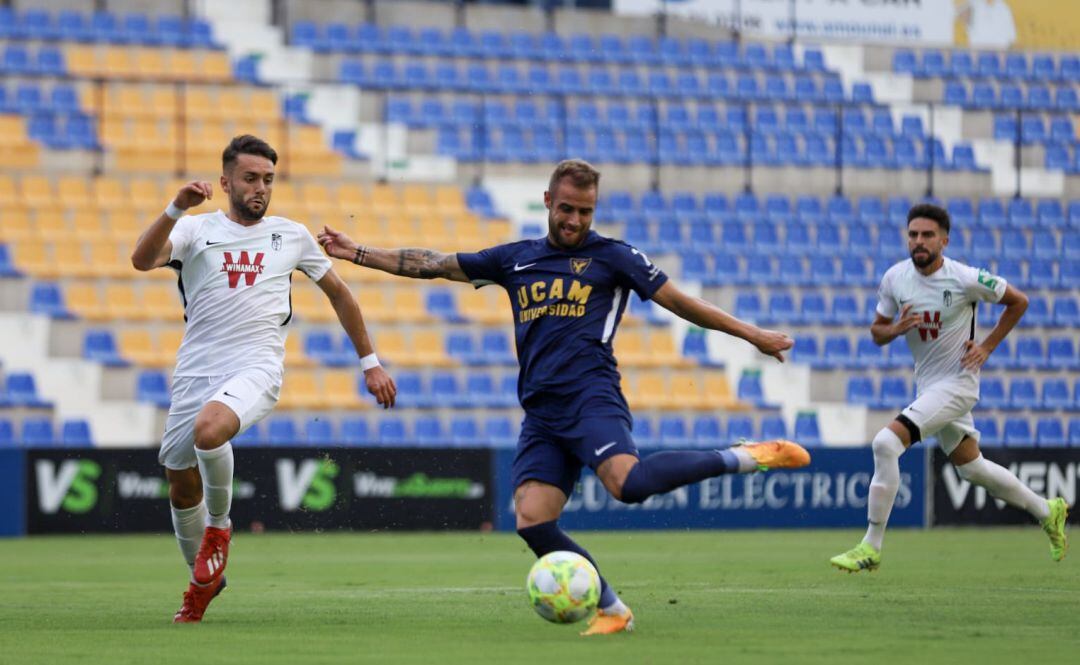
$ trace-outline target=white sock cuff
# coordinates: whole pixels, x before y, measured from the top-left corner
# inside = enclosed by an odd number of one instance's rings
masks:
[[[230,441],[223,444],[215,448],[207,450],[196,448],[195,450],[197,457],[202,460],[212,460],[232,454],[232,449]]]
[[[197,504],[189,508],[177,508],[170,503],[170,507],[173,514],[180,522],[185,522],[198,516],[200,516],[205,509],[205,502],[200,502]]]
[[[980,453],[976,458],[969,462],[964,464],[955,466],[958,475],[965,480],[972,481],[981,476],[986,466],[987,461]]]

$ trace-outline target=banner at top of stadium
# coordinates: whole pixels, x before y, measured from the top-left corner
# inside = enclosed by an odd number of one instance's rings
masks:
[[[789,38],[794,33],[799,39],[943,45],[990,49],[1025,48],[1076,49],[1080,44],[1080,2],[1055,0],[794,0],[626,0],[613,0],[614,12],[626,15],[652,15],[665,10],[668,14],[731,28],[738,27],[746,33],[775,38]]]

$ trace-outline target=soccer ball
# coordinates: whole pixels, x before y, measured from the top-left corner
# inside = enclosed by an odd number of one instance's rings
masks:
[[[554,551],[538,559],[532,567],[527,578],[527,588],[530,602],[537,613],[546,620],[556,623],[571,623],[579,621],[590,615],[598,604],[600,593],[600,578],[594,566],[584,557],[576,553],[567,551]]]

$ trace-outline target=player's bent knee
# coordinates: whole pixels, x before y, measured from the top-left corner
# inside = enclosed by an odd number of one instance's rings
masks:
[[[904,445],[904,441],[891,429],[887,427],[882,429],[877,433],[872,441],[872,449],[875,456],[890,455],[894,455],[899,456],[897,450],[903,451]]]
[[[198,416],[194,425],[194,441],[197,448],[205,450],[218,447],[229,441],[239,429],[239,418],[227,407],[213,408],[209,405]]]

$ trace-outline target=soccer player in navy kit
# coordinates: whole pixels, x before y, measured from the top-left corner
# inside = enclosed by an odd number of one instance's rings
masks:
[[[513,465],[514,498],[518,533],[538,557],[555,550],[575,551],[595,562],[589,554],[558,527],[557,520],[585,464],[592,468],[614,498],[636,504],[652,496],[717,475],[775,468],[795,468],[809,464],[809,455],[800,445],[785,441],[758,443],[717,451],[668,451],[640,459],[631,435],[632,417],[620,389],[620,378],[611,344],[631,290],[697,325],[741,337],[780,361],[793,342],[787,335],[742,322],[703,300],[681,293],[645,255],[624,242],[600,236],[590,229],[598,193],[599,173],[583,160],[567,160],[557,165],[544,198],[549,214],[549,233],[545,238],[515,242],[472,253],[447,254],[427,249],[382,249],[357,244],[343,234],[326,227],[317,238],[330,256],[398,275],[425,279],[442,278],[482,286],[496,283],[507,290],[512,304],[519,368],[518,395],[526,414]],[[601,605],[584,635],[616,633],[633,630],[633,615],[601,576]]]

